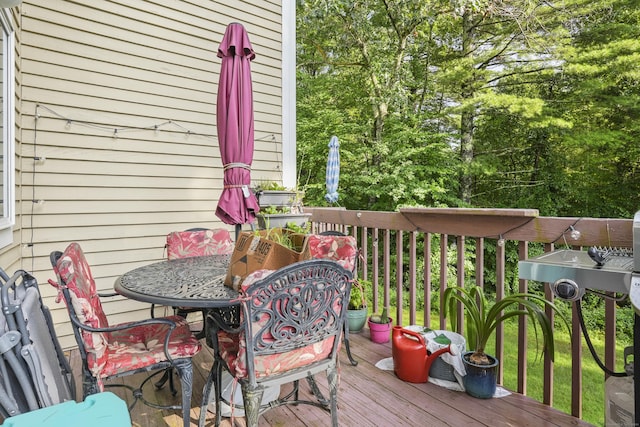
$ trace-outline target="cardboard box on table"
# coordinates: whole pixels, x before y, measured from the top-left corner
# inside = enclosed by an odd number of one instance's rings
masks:
[[[237,290],[242,282],[251,272],[262,269],[276,270],[302,260],[307,236],[299,233],[295,233],[285,229],[271,229],[269,230],[262,230],[255,233],[245,232],[240,233],[233,252],[225,281],[225,285],[232,287]],[[294,249],[290,249],[279,243],[284,237],[293,244]]]

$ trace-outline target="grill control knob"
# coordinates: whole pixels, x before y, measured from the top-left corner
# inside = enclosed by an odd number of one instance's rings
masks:
[[[576,282],[570,279],[559,279],[551,285],[551,289],[555,296],[561,299],[569,301],[576,301],[580,299],[584,293],[579,287]]]

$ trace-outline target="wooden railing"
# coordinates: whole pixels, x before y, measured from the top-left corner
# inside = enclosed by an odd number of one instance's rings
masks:
[[[338,230],[356,237],[361,251],[361,259],[358,271],[359,278],[371,281],[373,289],[373,311],[379,311],[381,307],[388,307],[399,325],[403,323],[403,313],[408,312],[409,324],[423,324],[432,328],[445,329],[446,324],[440,309],[439,324],[431,326],[432,296],[441,296],[449,282],[461,286],[469,282],[484,286],[485,277],[490,276],[495,283],[496,298],[502,298],[509,289],[506,276],[517,278],[517,271],[506,271],[509,265],[516,269],[506,258],[505,246],[517,245],[518,259],[528,259],[532,250],[548,252],[557,247],[569,247],[608,246],[626,248],[632,247],[632,220],[567,217],[540,217],[535,209],[491,209],[419,208],[401,209],[397,212],[356,211],[337,208],[305,208],[312,216],[313,231]],[[582,335],[574,303],[572,310],[572,375],[571,415],[582,418]],[[609,299],[605,303],[605,365],[612,370],[615,364],[616,322],[615,303]],[[517,392],[527,395],[527,322],[521,319],[518,326]],[[553,364],[547,356],[542,364],[544,387],[542,403],[553,406]],[[500,360],[504,360],[504,332],[501,325],[496,334],[496,355]],[[495,263],[484,257],[489,246],[495,249]],[[517,280],[518,291],[527,291],[527,280]],[[549,286],[545,286],[546,299],[554,300]],[[503,366],[501,362],[498,377],[502,384]],[[417,318],[418,312],[424,312],[422,320]]]

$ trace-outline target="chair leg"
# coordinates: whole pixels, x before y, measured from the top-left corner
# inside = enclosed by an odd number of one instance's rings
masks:
[[[357,366],[358,362],[354,359],[351,353],[349,339],[349,326],[347,322],[345,322],[343,332],[344,330],[344,335],[343,340],[349,361],[350,361],[351,365],[356,366]]]
[[[222,385],[221,387],[222,380],[222,376],[223,366],[221,361],[218,361],[215,371],[215,397],[216,425],[214,426],[218,427],[222,420],[221,404],[222,400]]]
[[[242,389],[244,410],[247,424],[247,427],[258,427],[258,421],[260,408],[265,387],[259,386],[255,388],[251,388],[243,383]]]
[[[182,407],[184,427],[190,427],[191,423],[190,417],[193,375],[192,359],[184,358],[186,359],[178,359],[174,360],[174,365],[181,380],[182,392]]]
[[[331,416],[332,422],[332,427],[338,427],[337,395],[338,387],[338,374],[336,366],[331,366],[327,371],[327,376],[329,389],[330,407]]]
[[[309,374],[306,378],[307,382],[308,383],[313,394],[319,402],[323,405],[327,407],[329,407],[329,403],[324,396],[320,390],[315,380],[314,376],[310,375]],[[297,394],[295,397],[297,401]]]
[[[218,426],[220,422],[219,417],[220,412],[219,409],[219,401],[218,396],[219,382],[216,381],[217,374],[216,372],[218,368],[219,363],[214,358],[214,364],[209,374],[203,390],[203,394],[201,404],[200,415],[198,425],[200,427],[204,427],[207,410],[208,405],[211,400],[212,385],[214,385],[216,401],[216,419],[215,426]]]
[[[169,384],[169,388],[172,396],[177,396],[177,390],[175,386],[173,375],[173,368],[167,368],[160,379],[155,383],[154,382],[154,387],[159,390],[165,385],[168,380]]]
[[[96,378],[91,375],[91,374],[87,372],[83,372],[83,401],[88,395],[96,394],[100,392],[97,382]]]

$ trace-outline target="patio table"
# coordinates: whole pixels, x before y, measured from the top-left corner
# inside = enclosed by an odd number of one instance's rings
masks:
[[[211,255],[162,261],[136,268],[124,274],[116,279],[114,288],[117,293],[131,299],[161,305],[200,308],[219,308],[237,305],[238,292],[229,287],[224,285],[224,280],[230,260],[230,255]]]
[[[117,293],[131,299],[165,306],[202,308],[209,312],[217,310],[225,311],[239,305],[239,293],[231,288],[224,285],[224,281],[230,261],[230,255],[210,255],[166,260],[139,267],[128,272],[117,278],[114,284],[114,288]],[[170,374],[168,370],[155,386],[163,385]],[[203,405],[200,410],[207,410]]]

